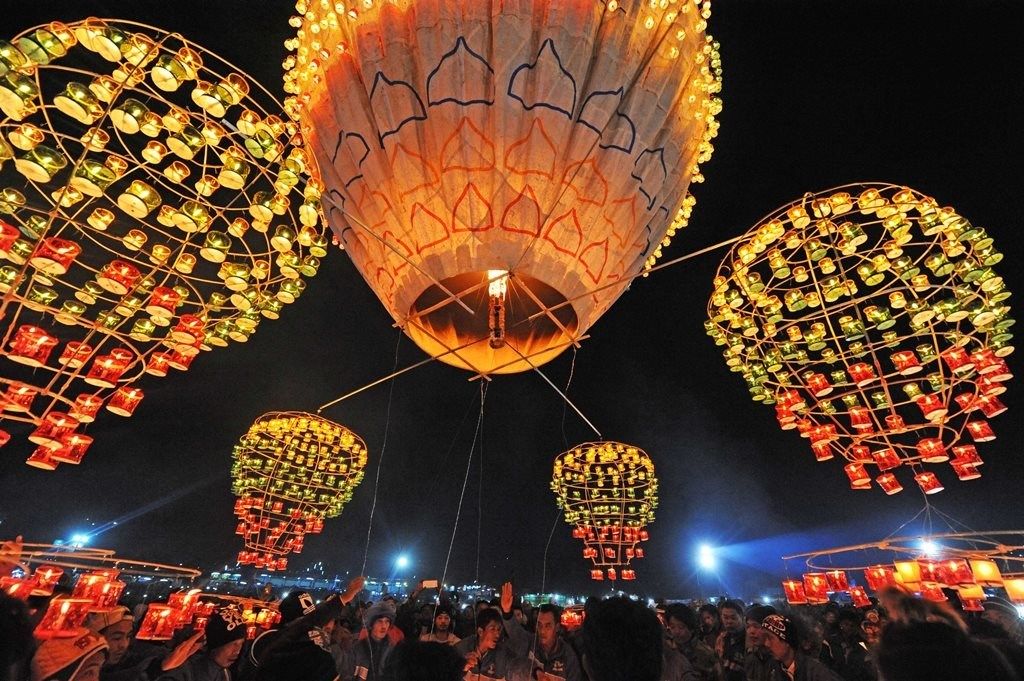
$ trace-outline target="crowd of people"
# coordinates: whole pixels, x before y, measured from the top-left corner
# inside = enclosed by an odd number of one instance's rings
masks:
[[[417,589],[401,603],[390,597],[374,603],[358,601],[364,582],[357,577],[346,591],[318,602],[309,593],[294,591],[279,602],[280,625],[249,640],[241,612],[233,605],[215,611],[201,631],[182,630],[178,638],[163,645],[134,639],[138,620],[127,606],[90,614],[76,636],[35,641],[31,633],[45,603],[19,601],[0,593],[0,681],[595,681],[1024,681],[1024,628],[1013,604],[997,599],[986,600],[984,613],[961,613],[951,604],[926,601],[896,589],[882,592],[870,607],[858,608],[831,603],[817,607],[780,608],[725,599],[713,604],[670,603],[653,608],[624,596],[589,600],[577,616],[563,618],[560,608],[547,602],[534,608],[516,598],[511,583],[503,585],[499,598],[458,609],[436,594]]]

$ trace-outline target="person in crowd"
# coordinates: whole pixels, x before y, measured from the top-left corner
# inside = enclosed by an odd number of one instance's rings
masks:
[[[231,681],[232,677],[230,670],[240,656],[247,632],[242,613],[236,606],[232,605],[217,610],[209,618],[202,636],[205,640],[205,649],[187,658],[184,663],[164,672],[158,677],[158,681]],[[194,635],[194,641],[197,645],[202,639]]]
[[[533,671],[533,678],[555,681],[582,681],[581,668],[573,648],[560,637],[560,608],[549,603],[542,604],[538,612],[535,635],[531,635],[515,618],[510,583],[503,586],[501,603],[504,627],[509,636],[509,643],[518,658],[527,658]]]
[[[463,639],[455,648],[464,658],[464,669],[467,681],[490,679],[505,681],[512,679],[517,667],[518,661],[513,651],[501,640],[503,629],[503,616],[498,610],[488,606],[476,615],[476,634]]]
[[[365,630],[365,636],[361,636],[339,667],[340,681],[380,681],[385,678],[385,670],[390,656],[400,641],[405,640],[397,628],[392,627],[397,614],[389,602],[382,601],[368,608],[363,619]]]
[[[251,643],[246,646],[240,661],[240,677],[244,679],[253,677],[263,657],[287,626],[299,618],[312,613],[316,608],[315,600],[312,595],[305,591],[297,590],[289,593],[278,603],[278,611],[280,615],[280,621],[277,627],[269,629],[259,634]]]
[[[406,640],[396,647],[389,661],[387,681],[460,681],[463,677],[464,660],[452,646],[435,642]]]
[[[818,660],[804,655],[800,647],[800,638],[796,621],[782,615],[772,614],[765,617],[761,625],[766,632],[765,645],[777,663],[772,669],[769,681],[842,681],[842,679]]]
[[[101,668],[106,658],[107,644],[103,637],[85,628],[79,628],[73,637],[63,638],[51,638],[44,641],[37,648],[31,662],[31,681],[99,681]]]
[[[876,656],[880,677],[886,681],[1020,681],[1003,655],[986,643],[970,639],[964,631],[943,621],[911,620],[898,620],[891,623],[883,629]]]
[[[626,597],[615,597],[600,601],[588,601],[583,627],[583,654],[582,666],[590,681],[663,681],[665,668],[663,628],[655,613],[650,609]],[[677,655],[674,659],[685,661],[683,655]]]
[[[853,608],[844,608],[839,611],[837,622],[837,635],[830,640],[831,649],[835,657],[833,669],[846,681],[874,681],[876,675],[867,658],[868,648],[861,629],[862,616],[860,612]]]
[[[726,681],[745,681],[746,636],[743,605],[739,601],[731,600],[724,600],[719,607],[719,612],[722,628],[716,641],[715,650],[721,661]]]
[[[28,615],[28,610],[24,602],[9,596],[0,590],[0,681],[23,681],[27,678],[30,661],[35,650],[35,641],[32,635],[32,629]]]
[[[774,608],[767,605],[755,604],[748,608],[745,614],[746,652],[744,659],[744,673],[747,681],[769,681],[773,664],[773,657],[765,645],[765,630],[761,625],[765,618],[776,613]]]
[[[134,644],[133,635],[134,618],[128,608],[121,606],[109,610],[89,613],[83,625],[94,633],[104,638],[107,644],[107,655],[100,672],[100,681],[146,681],[152,676],[158,676],[162,670],[160,664],[166,652],[156,647],[143,647]]]
[[[700,625],[700,637],[703,642],[714,651],[722,628],[718,607],[710,603],[705,603],[698,608],[698,618]]]
[[[723,677],[721,664],[713,649],[700,638],[696,613],[685,604],[677,603],[665,607],[665,624],[670,644],[688,660],[699,681],[721,681]]]
[[[453,646],[459,643],[461,639],[455,635],[453,631],[451,609],[444,605],[440,605],[436,607],[433,619],[433,625],[430,631],[423,633],[420,637],[419,641],[440,643]]]
[[[1009,639],[1019,645],[1024,645],[1024,622],[1013,604],[1001,598],[990,598],[983,603],[984,611],[983,618],[997,624],[1005,630]]]

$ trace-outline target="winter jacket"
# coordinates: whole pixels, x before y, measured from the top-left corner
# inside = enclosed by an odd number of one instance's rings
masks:
[[[566,681],[582,681],[583,676],[579,661],[571,646],[559,637],[552,651],[547,652],[539,644],[535,636],[528,632],[514,619],[503,619],[503,626],[509,637],[506,644],[519,660],[528,660],[527,668],[531,670],[536,669]]]
[[[708,646],[696,636],[692,636],[686,643],[677,644],[677,649],[689,662],[697,676],[699,681],[721,681],[723,677],[721,664],[713,649]]]
[[[773,666],[769,681],[843,681],[840,677],[819,661],[808,657],[799,651],[794,659],[793,677],[787,671],[782,668],[781,664],[777,663]]]
[[[514,681],[529,678],[529,670],[527,664],[522,659],[517,657],[513,650],[504,642],[499,642],[496,648],[486,652],[464,675],[465,681]],[[477,635],[473,635],[462,640],[455,648],[461,655],[466,656],[477,649],[478,639]]]
[[[697,681],[698,677],[686,657],[681,653],[673,649],[666,647],[663,651],[662,681]]]
[[[744,664],[744,669],[746,681],[770,681],[772,670],[776,663],[768,651],[763,649],[752,649],[746,653]]]
[[[375,641],[369,638],[362,638],[346,653],[344,666],[339,668],[341,681],[381,681],[384,677],[387,662],[396,645],[393,639],[386,636],[382,641]]]
[[[746,659],[746,648],[745,631],[734,632],[723,631],[719,638],[722,649],[721,660],[726,681],[746,681],[745,665]]]
[[[156,681],[232,681],[232,677],[229,671],[212,661],[206,653],[202,652],[191,657],[182,665],[169,671],[163,672]]]
[[[293,629],[289,626],[261,656],[255,677],[256,681],[333,681],[338,675],[334,658],[329,649],[329,637],[322,629],[315,627]]]

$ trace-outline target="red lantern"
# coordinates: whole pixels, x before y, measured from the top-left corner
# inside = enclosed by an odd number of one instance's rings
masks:
[[[919,441],[916,446],[917,451],[923,462],[930,463],[942,463],[948,461],[949,457],[940,438],[926,438]]]
[[[121,416],[128,417],[132,415],[144,396],[143,390],[136,388],[121,387],[115,392],[106,405],[107,410]]]
[[[966,428],[971,437],[974,442],[987,442],[995,439],[996,435],[988,422],[983,420],[967,422]]]
[[[190,344],[203,339],[205,335],[203,331],[205,324],[204,320],[197,316],[185,314],[181,316],[179,322],[173,329],[170,336],[174,341],[184,344]]]
[[[797,390],[790,389],[779,394],[776,399],[776,403],[781,407],[791,411],[796,411],[806,407],[806,401]]]
[[[894,569],[891,567],[883,565],[876,565],[870,567],[865,570],[865,578],[869,586],[872,590],[877,591],[887,587],[897,585]]]
[[[983,601],[978,599],[961,598],[961,607],[966,612],[984,612]]]
[[[53,349],[58,344],[58,339],[48,334],[45,329],[30,325],[21,325],[16,332],[10,343],[10,351],[8,357],[13,361],[33,367],[41,367],[45,365]]]
[[[150,603],[135,638],[142,640],[169,640],[173,638],[175,627],[174,609],[166,604]]]
[[[836,440],[838,437],[835,424],[824,424],[815,426],[808,431],[808,436],[812,443],[817,442],[830,442]]]
[[[993,378],[989,376],[979,376],[977,380],[977,385],[982,394],[989,395],[999,395],[1007,391],[1006,386],[1000,381],[993,380]]]
[[[75,400],[74,405],[69,412],[69,415],[75,418],[82,423],[90,423],[94,421],[103,402],[101,398],[96,395],[88,394],[80,394]]]
[[[76,341],[69,341],[65,346],[57,361],[58,363],[71,369],[79,368],[85,364],[94,349],[91,346],[82,342]]]
[[[999,364],[1001,358],[997,357],[992,349],[986,348],[982,348],[971,354],[970,359],[980,375],[987,375],[1000,369]]]
[[[50,446],[44,445],[37,447],[31,456],[26,460],[26,464],[38,468],[45,470],[55,470],[59,463],[52,458],[53,450]]]
[[[84,434],[76,433],[72,433],[64,436],[61,440],[61,447],[52,453],[52,458],[62,463],[75,464],[79,464],[93,441],[92,437]]]
[[[991,418],[1004,412],[1008,409],[999,399],[991,395],[980,395],[977,400],[978,406],[986,417]]]
[[[0,591],[13,598],[21,600],[27,600],[38,587],[38,581],[33,578],[26,578],[22,579],[10,577],[0,577]]]
[[[899,457],[892,448],[884,448],[886,449],[877,450],[871,453],[871,455],[880,471],[887,471],[897,467],[901,464]]]
[[[95,602],[95,608],[102,610],[108,610],[116,607],[126,587],[126,583],[113,578],[102,586],[101,593]]]
[[[804,587],[804,592],[809,603],[814,604],[828,603],[828,584],[826,576],[821,573],[807,573],[803,575]]]
[[[69,434],[79,425],[79,421],[68,414],[60,412],[49,412],[43,419],[39,427],[30,434],[28,439],[35,444],[42,445],[60,445],[63,437]]]
[[[780,405],[776,405],[776,415],[779,425],[782,430],[791,430],[796,428],[796,415],[790,410]]]
[[[947,583],[951,585],[972,585],[976,583],[973,573],[967,560],[963,559],[952,559],[943,561],[947,579]]]
[[[0,252],[8,253],[13,245],[21,236],[20,231],[15,227],[0,219]]]
[[[598,581],[604,581],[604,574],[603,570],[599,569],[591,569],[591,579]]]
[[[951,464],[959,480],[966,481],[977,479],[981,477],[981,474],[975,465],[969,464],[962,464],[955,462]]]
[[[787,602],[792,605],[798,605],[807,604],[808,600],[804,588],[804,582],[795,580],[786,580],[782,582]]]
[[[9,442],[11,438],[11,434],[5,430],[0,429],[0,447],[4,446]]]
[[[864,485],[865,483],[870,484],[870,477],[862,463],[852,462],[843,467],[850,480],[851,484],[860,487]]]
[[[620,575],[621,579],[626,580],[635,580],[636,574],[634,570],[629,568],[625,568],[620,571]]]
[[[11,382],[3,396],[3,409],[7,411],[16,412],[27,412],[31,406],[32,402],[38,393],[35,389],[23,384]]]
[[[905,424],[902,416],[895,414],[891,414],[885,417],[887,429],[893,432],[902,432],[905,428]]]
[[[194,360],[196,355],[185,355],[176,350],[169,355],[168,364],[170,367],[180,371],[186,371]]]
[[[81,635],[79,629],[87,616],[92,605],[92,601],[88,599],[67,598],[51,600],[46,612],[34,631],[34,636],[38,639],[44,640],[52,638],[73,638]]]
[[[145,373],[159,377],[165,377],[169,371],[171,354],[162,352],[153,352],[150,356],[145,369]]]
[[[964,347],[954,346],[941,353],[941,357],[950,369],[956,374],[961,374],[966,373],[974,368],[974,364]]]
[[[920,586],[920,594],[923,599],[935,602],[942,602],[948,600],[940,585],[934,582],[922,582]]]
[[[884,473],[877,477],[876,480],[878,484],[887,495],[892,495],[900,492],[904,489],[896,477],[891,473]]]
[[[878,378],[872,366],[866,363],[856,363],[848,366],[848,372],[851,378],[858,387],[864,387],[874,381]]]
[[[829,395],[833,390],[833,386],[829,383],[828,379],[824,374],[818,373],[813,373],[807,377],[807,389],[816,397],[823,397]]]
[[[960,408],[963,413],[969,413],[978,408],[975,404],[975,394],[971,393],[963,393],[956,396],[954,400]]]
[[[816,460],[820,462],[832,459],[834,455],[830,443],[826,441],[821,441],[817,442],[812,442],[811,447],[815,455]]]
[[[943,418],[947,414],[948,410],[941,397],[937,394],[928,394],[917,397],[915,401],[925,418],[932,422]]]
[[[825,573],[828,584],[829,591],[836,592],[847,591],[850,589],[848,579],[846,572],[842,570],[830,570]]]
[[[953,448],[954,457],[953,464],[968,465],[975,466],[980,465],[984,462],[978,454],[975,446],[971,445],[961,445]]]
[[[49,566],[44,567],[38,567],[33,574],[33,578],[37,580],[38,584],[38,595],[51,595],[54,589],[59,582],[64,573],[63,569],[59,567]]]
[[[608,579],[613,581],[617,579],[617,570],[613,567],[609,567],[607,570]]]
[[[59,276],[67,273],[75,259],[81,254],[81,247],[75,242],[54,237],[47,237],[40,241],[29,261],[32,266],[47,274]]]
[[[872,603],[865,590],[862,586],[854,586],[850,588],[851,601],[854,607],[862,608],[871,606]]]
[[[97,599],[101,597],[103,593],[103,586],[110,581],[105,574],[90,573],[80,575],[76,581],[72,597],[77,598],[88,599],[95,605]]]
[[[934,494],[942,491],[944,488],[934,473],[929,471],[925,471],[915,475],[914,478],[923,492],[928,495]]]
[[[122,260],[114,260],[104,266],[97,276],[97,281],[104,290],[119,296],[126,294],[135,284],[141,276],[139,270],[133,265]]]
[[[979,377],[979,385],[983,385],[982,381],[998,384],[1013,378],[1013,375],[1008,366],[1004,358],[997,358],[997,361],[992,369],[986,375]]]
[[[96,356],[88,373],[84,379],[86,383],[103,388],[113,388],[128,368],[128,362],[121,356],[113,354]]]
[[[923,370],[914,351],[907,350],[898,352],[892,354],[890,358],[897,372],[904,376],[915,374]]]
[[[181,295],[171,287],[158,286],[153,289],[145,309],[148,314],[152,316],[167,319],[173,316],[177,308],[181,302]]]
[[[874,430],[874,425],[871,416],[872,412],[869,408],[862,406],[850,407],[849,414],[852,427],[857,430],[870,432]]]

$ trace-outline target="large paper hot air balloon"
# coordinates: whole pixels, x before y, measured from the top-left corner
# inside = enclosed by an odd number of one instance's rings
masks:
[[[448,0],[377,0],[340,4],[299,0],[286,68],[287,111],[298,121],[325,184],[324,213],[360,272],[401,327],[423,350],[445,362],[481,373],[516,373],[550,360],[582,336],[686,222],[694,200],[686,193],[690,181],[702,181],[698,165],[710,158],[719,109],[720,67],[716,44],[705,33],[710,3],[585,0],[537,0],[527,3],[489,3]]]
[[[648,539],[647,525],[654,520],[654,511],[657,506],[657,483],[653,463],[648,455],[637,447],[616,442],[598,442],[579,445],[555,458],[551,487],[567,523],[574,525],[573,536],[584,541],[583,557],[593,561],[592,578],[596,580],[621,578],[629,580],[635,578],[635,571],[629,566],[633,558],[643,558],[644,550],[639,544]]]
[[[180,36],[130,22],[91,19],[68,25],[53,23],[29,30],[0,45],[0,303],[3,365],[0,369],[0,421],[23,421],[36,427],[28,439],[39,446],[28,463],[43,468],[79,462],[93,438],[76,431],[102,408],[129,417],[144,396],[136,382],[145,375],[164,377],[171,370],[185,371],[200,351],[247,340],[263,318],[274,319],[305,287],[304,278],[314,275],[329,243],[319,220],[319,185],[307,181],[307,163],[293,123],[280,120],[280,105],[248,76]]]
[[[271,570],[287,568],[287,553],[302,552],[305,535],[323,531],[324,519],[338,516],[362,479],[367,457],[365,442],[347,428],[312,414],[297,412],[271,412],[258,418],[234,448],[232,469],[233,491],[236,496],[235,513],[239,520],[235,533],[244,536],[245,550],[239,553],[237,562]]]
[[[818,461],[838,455],[847,460],[845,470],[854,489],[871,489],[873,480],[887,494],[899,493],[904,472],[928,495],[942,490],[942,481],[928,465],[949,463],[959,480],[976,479],[982,462],[974,444],[994,439],[995,433],[987,419],[1006,410],[999,398],[1012,374],[1003,359],[1013,351],[1007,289],[993,267],[1003,259],[989,235],[953,210],[914,190],[887,184],[852,185],[810,195],[771,214],[741,238],[720,266],[709,308],[708,332],[724,350],[728,365],[745,379],[754,400],[774,405],[782,429],[796,429],[809,443]]]

